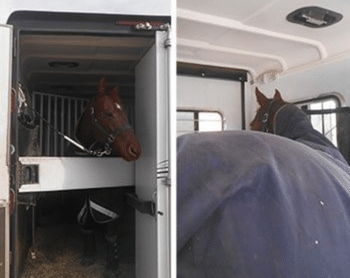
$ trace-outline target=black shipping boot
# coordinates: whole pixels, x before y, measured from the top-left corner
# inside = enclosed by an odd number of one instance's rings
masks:
[[[118,235],[108,235],[105,237],[108,243],[108,247],[107,262],[105,270],[104,275],[105,278],[116,278],[118,277],[119,259],[119,252],[121,243]]]

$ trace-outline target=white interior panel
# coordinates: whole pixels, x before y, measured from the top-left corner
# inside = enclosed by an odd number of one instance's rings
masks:
[[[19,192],[23,193],[28,192],[53,191],[81,189],[102,188],[124,186],[132,186],[135,182],[134,174],[135,170],[134,163],[125,161],[121,158],[103,158],[87,157],[83,158],[79,157],[20,157],[20,163],[23,165],[38,165],[38,183],[24,184],[20,187]]]
[[[210,78],[206,78],[183,76],[177,76],[177,92],[178,99],[177,104],[179,108],[189,108],[187,109],[195,108],[199,109],[203,108],[217,110],[223,112],[225,119],[226,130],[237,130],[241,129],[241,86],[240,82]],[[214,93],[216,97],[212,97]]]

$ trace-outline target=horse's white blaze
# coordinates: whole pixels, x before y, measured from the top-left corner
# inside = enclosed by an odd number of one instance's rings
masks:
[[[122,108],[120,104],[119,103],[115,103],[115,107],[116,105],[117,109],[122,110]]]

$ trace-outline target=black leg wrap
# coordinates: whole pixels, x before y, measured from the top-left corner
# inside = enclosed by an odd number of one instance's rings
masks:
[[[107,278],[116,278],[118,277],[118,273],[117,271],[119,267],[119,256],[120,246],[121,244],[120,239],[118,235],[108,236],[108,235],[105,237],[108,243],[108,251],[106,268],[104,273],[104,277]]]

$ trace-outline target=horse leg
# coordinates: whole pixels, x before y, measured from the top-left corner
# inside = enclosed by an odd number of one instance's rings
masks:
[[[122,218],[123,209],[121,208],[124,204],[123,203],[123,194],[118,194],[116,198],[119,206],[120,206],[117,211],[119,212],[119,217],[106,225],[105,239],[106,239],[108,245],[107,254],[107,260],[104,275],[105,278],[115,278],[119,276],[119,270],[118,272],[120,257],[120,251],[122,242],[120,235],[120,229],[122,222],[121,218]]]
[[[89,266],[91,265],[95,262],[96,258],[96,243],[95,234],[96,224],[91,214],[88,201],[89,199],[89,195],[85,195],[85,205],[81,211],[78,216],[78,222],[81,226],[84,247],[83,256],[80,262],[82,264],[80,265]]]
[[[87,230],[81,227],[82,235],[83,233],[84,251],[83,256],[80,262],[82,266],[89,266],[93,264],[94,264],[96,257],[96,243],[94,230]]]
[[[107,259],[104,273],[104,277],[109,278],[117,278],[119,273],[120,245],[121,247],[120,232],[121,228],[124,208],[125,204],[124,199],[124,193],[125,191],[122,187],[105,191],[98,190],[92,195],[90,201],[92,209],[93,218],[99,223],[104,224],[104,234],[107,245]]]
[[[104,277],[107,278],[114,278],[118,277],[119,259],[120,251],[120,247],[121,243],[120,238],[117,234],[113,235],[108,235],[108,233],[105,237],[105,238],[108,244],[107,256],[107,260],[106,267],[104,273]]]

